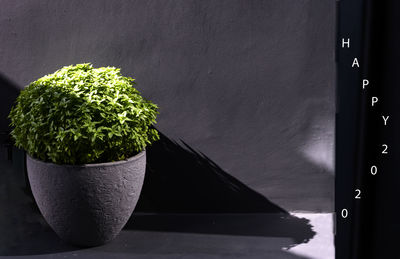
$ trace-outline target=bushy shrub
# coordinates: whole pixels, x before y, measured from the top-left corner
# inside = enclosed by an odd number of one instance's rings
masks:
[[[158,133],[152,126],[155,122],[158,106],[149,101],[145,100],[133,86],[135,83],[133,78],[121,76],[120,69],[112,67],[93,68],[91,64],[79,64],[74,66],[67,66],[32,83],[20,93],[9,115],[13,129],[11,133],[17,146],[26,150],[31,156],[44,161],[49,161],[59,164],[80,164],[116,161],[128,158],[144,150],[146,146],[159,138]]]

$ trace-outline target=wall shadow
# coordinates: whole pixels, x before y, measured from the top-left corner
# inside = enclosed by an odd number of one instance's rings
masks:
[[[176,142],[171,140],[160,132],[160,140],[152,144],[147,150],[147,163],[146,174],[141,195],[135,211],[145,212],[168,213],[286,213],[284,210],[271,202],[263,196],[245,185],[235,178],[227,173],[205,155],[192,149],[189,145],[182,141],[182,146]]]
[[[195,150],[182,141],[182,146],[160,133],[160,140],[147,149],[147,164],[146,175],[140,199],[134,214],[128,222],[124,229],[178,232],[252,236],[279,237],[290,237],[294,241],[289,246],[307,242],[315,235],[307,219],[295,217],[276,205],[260,194],[248,187],[226,172],[205,155]],[[146,214],[142,212],[149,212],[158,214]]]
[[[0,73],[0,87],[1,91],[0,100],[0,132],[8,131],[9,130],[9,126],[10,120],[7,118],[11,108],[15,101],[19,93],[21,88],[16,84],[9,80],[7,77]]]

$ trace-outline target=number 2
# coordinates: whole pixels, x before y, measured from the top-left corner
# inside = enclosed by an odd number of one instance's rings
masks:
[[[356,189],[355,192],[358,194],[355,195],[355,199],[361,199],[361,190],[360,189]]]
[[[388,145],[386,144],[382,144],[382,145],[384,148],[382,152],[382,154],[388,154],[387,149],[388,149]]]

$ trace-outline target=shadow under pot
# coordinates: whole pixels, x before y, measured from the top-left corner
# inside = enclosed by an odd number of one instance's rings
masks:
[[[146,153],[143,151],[135,156],[125,160],[115,162],[80,165],[61,165],[40,161],[27,155],[27,168],[30,185],[36,202],[42,214],[47,222],[60,238],[71,244],[85,247],[101,245],[115,238],[129,219],[137,203],[142,187],[145,173]]]

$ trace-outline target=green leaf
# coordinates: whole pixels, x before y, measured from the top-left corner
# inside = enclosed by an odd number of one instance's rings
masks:
[[[114,160],[123,159],[143,150],[147,145],[159,139],[158,132],[150,126],[156,123],[155,119],[158,113],[156,105],[144,99],[134,87],[134,79],[122,76],[119,69],[114,67],[93,68],[92,64],[86,63],[64,67],[31,83],[21,92],[9,114],[13,129],[11,133],[17,146],[23,148],[31,155],[39,159],[56,163],[69,164],[116,161]]]

